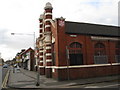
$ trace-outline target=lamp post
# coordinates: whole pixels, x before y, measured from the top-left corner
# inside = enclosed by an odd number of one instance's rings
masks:
[[[36,81],[36,86],[39,86],[40,85],[39,78],[39,71],[38,62],[38,58],[36,56],[36,58],[37,62],[36,60],[37,64],[36,62],[37,68],[37,73],[36,78],[37,76]],[[38,47],[36,47],[36,50],[38,50]]]
[[[11,35],[33,35],[34,40],[33,41],[34,51],[35,49],[35,32],[31,33],[11,33]],[[36,80],[37,78],[36,82],[36,86],[39,86],[39,72],[37,72],[37,76]],[[35,57],[34,55],[34,59],[37,59]],[[38,63],[37,66],[38,68]]]

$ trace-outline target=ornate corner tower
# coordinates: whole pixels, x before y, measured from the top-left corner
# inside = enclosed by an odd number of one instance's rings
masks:
[[[46,53],[46,63],[45,74],[47,78],[48,76],[48,78],[52,76],[52,67],[51,69],[52,63],[52,54],[51,49],[52,41],[52,37],[51,26],[51,22],[50,22],[52,19],[52,11],[53,7],[52,7],[51,3],[47,2],[49,3],[46,3],[46,5],[44,9],[45,9],[45,39]]]

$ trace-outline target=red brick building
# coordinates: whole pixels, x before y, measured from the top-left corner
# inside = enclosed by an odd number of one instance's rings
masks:
[[[53,8],[51,4],[50,3],[46,3],[46,5],[44,9],[44,13],[40,15],[40,20],[39,18],[40,24],[39,36],[36,43],[36,44],[38,56],[37,57],[37,63],[39,67],[38,70],[40,70],[40,74],[42,75],[46,75],[46,77],[51,77],[59,80],[74,79],[103,76],[117,74],[119,73],[120,75],[119,67],[120,69],[120,43],[118,43],[120,40],[120,36],[118,33],[119,31],[117,26],[102,25],[96,24],[78,22],[74,22],[66,21],[63,17],[59,18],[56,18],[54,21],[52,18],[52,12]]]

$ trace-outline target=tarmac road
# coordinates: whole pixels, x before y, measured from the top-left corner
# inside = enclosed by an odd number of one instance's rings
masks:
[[[2,68],[1,72],[2,71],[0,74],[2,73],[2,83],[4,79],[8,70],[8,68]]]
[[[2,87],[1,87],[5,77],[7,72],[9,68],[10,67],[6,68],[2,68],[2,66],[0,66],[0,90],[1,90]]]

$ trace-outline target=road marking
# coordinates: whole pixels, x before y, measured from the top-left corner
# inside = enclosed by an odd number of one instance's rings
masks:
[[[86,86],[88,87],[84,87],[87,88],[101,88],[98,86]]]
[[[120,85],[120,84],[116,84],[112,85],[102,86],[103,88],[106,87],[118,86]]]
[[[113,84],[115,85],[111,84],[113,85],[101,86],[87,86],[83,88],[103,88],[108,87],[119,86],[120,84]]]
[[[6,75],[4,79],[2,84],[2,88],[6,88],[7,87],[7,83],[10,70],[8,70]]]

